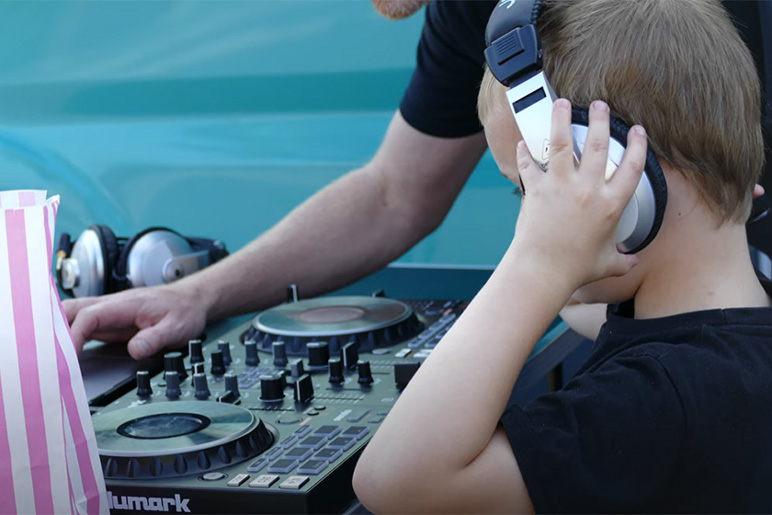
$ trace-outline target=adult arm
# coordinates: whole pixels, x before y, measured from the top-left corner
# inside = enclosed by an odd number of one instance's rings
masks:
[[[237,252],[214,265],[170,285],[130,290],[106,296],[65,301],[64,306],[71,324],[73,339],[78,349],[88,340],[129,341],[129,352],[136,358],[146,357],[168,345],[181,344],[201,333],[208,321],[262,309],[282,302],[288,284],[298,284],[304,297],[311,297],[343,286],[383,267],[406,251],[440,224],[485,149],[485,142],[482,133],[458,138],[440,138],[423,134],[409,125],[398,111],[393,117],[379,149],[371,161],[337,180],[304,202],[273,227]]]

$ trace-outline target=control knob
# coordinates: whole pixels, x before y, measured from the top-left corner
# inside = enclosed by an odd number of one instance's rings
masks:
[[[257,343],[253,340],[247,340],[244,342],[245,348],[245,364],[248,366],[257,366],[260,362],[258,352]]]
[[[197,339],[189,340],[189,360],[191,364],[199,363],[204,361],[202,349],[202,341]]]
[[[269,402],[280,401],[284,396],[284,388],[286,384],[284,377],[284,374],[280,374],[267,374],[260,376],[260,384],[261,392],[260,399]]]
[[[309,342],[307,345],[308,359],[309,369],[318,369],[327,367],[330,357],[329,347],[327,342]]]

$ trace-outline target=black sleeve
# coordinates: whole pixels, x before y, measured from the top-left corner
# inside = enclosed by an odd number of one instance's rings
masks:
[[[401,114],[410,125],[423,133],[440,137],[461,137],[481,131],[476,109],[477,95],[483,72],[484,54],[484,32],[488,18],[497,1],[483,0],[451,1],[431,1],[426,7],[425,22],[417,51],[417,65],[400,104]]]
[[[594,370],[572,380],[560,391],[539,397],[524,408],[511,405],[502,417],[501,422],[508,436],[536,513],[657,512],[667,487],[668,477],[672,474],[685,431],[685,417],[679,397],[667,373],[657,359],[644,355],[618,356]]]

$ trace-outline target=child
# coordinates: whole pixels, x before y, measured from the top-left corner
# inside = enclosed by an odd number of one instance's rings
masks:
[[[354,487],[362,503],[374,512],[771,512],[772,500],[772,331],[771,284],[759,282],[749,259],[744,223],[750,212],[752,192],[763,163],[758,83],[752,59],[720,4],[712,0],[552,0],[542,4],[537,24],[544,51],[544,71],[560,99],[553,106],[549,172],[541,172],[522,142],[501,86],[487,72],[480,91],[480,114],[491,151],[503,174],[526,187],[513,241],[492,276],[417,373],[364,452],[355,470]],[[592,356],[564,389],[538,398],[524,408],[507,404],[510,391],[534,344],[571,295],[583,302],[612,302]],[[661,229],[650,245],[635,255],[619,254],[615,244],[615,225],[640,179],[646,152],[647,138],[667,177],[668,199]],[[609,181],[604,178],[610,113],[631,125],[623,162]],[[571,140],[571,105],[589,109],[589,132],[580,165],[574,165]]]

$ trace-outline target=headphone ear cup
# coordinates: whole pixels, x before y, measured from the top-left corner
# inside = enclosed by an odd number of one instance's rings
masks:
[[[148,229],[131,238],[122,255],[123,259],[121,265],[129,282],[132,287],[151,286],[163,284],[172,280],[168,275],[169,271],[165,270],[168,260],[193,253],[193,249],[189,241],[178,233],[170,229],[157,227]]]
[[[656,157],[651,150],[647,149],[646,160],[644,168],[644,175],[648,180],[653,200],[653,217],[646,230],[645,236],[635,243],[626,253],[631,254],[640,251],[650,243],[659,231],[664,215],[667,202],[667,185],[664,173]],[[629,128],[622,120],[612,116],[609,123],[611,139],[616,141],[624,150],[626,145]],[[589,111],[585,109],[578,109],[574,108],[572,114],[572,123],[584,126],[589,126]],[[639,219],[636,223],[642,223]]]
[[[87,227],[97,235],[102,252],[104,267],[102,282],[102,292],[96,294],[98,295],[117,292],[113,274],[119,254],[119,245],[118,240],[113,232],[109,227],[99,224],[93,224]]]

